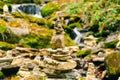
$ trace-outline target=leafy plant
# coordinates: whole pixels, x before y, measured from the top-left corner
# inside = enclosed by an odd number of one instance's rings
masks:
[[[120,12],[120,5],[118,5],[114,3],[112,2],[114,1],[107,1],[102,0],[98,1],[94,1],[92,2],[86,1],[88,2],[82,1],[75,3],[73,3],[67,6],[66,5],[65,11],[66,11],[68,15],[73,15],[77,14],[81,21],[81,24],[83,29],[87,29],[96,33],[103,34],[103,32],[112,32],[117,30],[120,26],[119,22],[120,22],[119,16]]]

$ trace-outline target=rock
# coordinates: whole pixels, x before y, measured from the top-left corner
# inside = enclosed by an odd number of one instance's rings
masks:
[[[91,60],[94,62],[104,62],[105,57],[96,57]]]
[[[6,52],[2,50],[0,50],[0,57],[1,57],[5,56]]]
[[[52,49],[63,48],[64,48],[64,29],[63,29],[61,24],[60,21],[56,21],[54,29],[55,29],[55,31],[53,35],[50,43],[52,48]]]
[[[74,79],[78,80],[80,76],[79,72],[75,69],[72,70],[72,71],[65,73],[66,79],[73,79],[74,80]]]
[[[3,67],[7,65],[10,65],[10,62],[2,62],[4,63],[0,63],[0,71],[2,68]]]
[[[19,37],[28,35],[29,33],[29,31],[28,26],[23,28],[18,27],[16,28],[12,28],[14,27],[7,26],[7,27],[14,35]]]
[[[6,62],[10,62],[10,64],[13,60],[13,58],[0,58],[0,63]]]
[[[105,56],[106,56],[112,53],[116,53],[114,49],[103,49],[104,55]]]
[[[63,55],[54,55],[56,54],[52,55],[52,58],[56,60],[63,61],[71,60],[73,58],[71,56]]]
[[[14,58],[11,64],[14,65],[22,65],[23,61],[23,59],[21,58],[16,58],[18,59]]]
[[[28,75],[24,77],[23,80],[38,80],[35,76],[31,75]]]
[[[76,65],[77,65],[75,61],[71,60],[65,61],[67,62],[59,62],[61,61],[54,60],[50,58],[46,58],[42,61],[38,62],[41,67],[43,67],[48,68],[46,67],[57,70],[62,70],[60,71],[65,70],[70,70],[76,67]]]
[[[108,55],[105,59],[105,64],[107,71],[110,76],[113,75],[119,76],[120,72],[120,65],[119,67],[120,63],[119,64],[120,60],[120,53],[112,53]]]
[[[93,63],[88,63],[88,68],[87,75],[85,80],[97,80],[95,76],[95,67]]]
[[[33,70],[33,69],[36,65],[33,61],[29,60],[25,60],[25,58],[23,63],[24,64],[22,64],[20,69],[26,71]]]
[[[30,75],[32,74],[28,71],[18,71],[17,75],[23,78],[29,75]]]
[[[96,40],[98,39],[93,36],[91,35],[87,37],[84,37],[84,44],[85,44],[92,47],[92,46],[96,46]]]

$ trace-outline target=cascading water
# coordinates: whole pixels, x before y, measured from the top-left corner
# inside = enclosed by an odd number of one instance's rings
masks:
[[[76,35],[74,39],[73,39],[76,44],[80,44],[82,40],[83,36],[85,36],[85,35],[87,31],[88,30],[80,30],[77,28],[75,28],[73,29],[74,35]]]
[[[34,16],[37,17],[41,18],[42,16],[41,17],[41,12],[40,11],[41,7],[35,4],[15,4],[17,5],[13,5],[11,6],[12,10],[11,12],[20,11],[18,12],[29,14]]]
[[[74,28],[73,30],[76,35],[75,40],[74,38],[74,42],[77,44],[80,44],[82,38],[82,34],[79,32],[77,28]]]

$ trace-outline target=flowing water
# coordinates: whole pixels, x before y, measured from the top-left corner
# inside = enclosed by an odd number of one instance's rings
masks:
[[[16,5],[11,5],[12,10],[10,11],[12,12],[19,11],[19,12],[28,14],[32,15],[36,17],[42,18],[41,11],[40,13],[41,7],[39,5],[33,4],[14,4]]]

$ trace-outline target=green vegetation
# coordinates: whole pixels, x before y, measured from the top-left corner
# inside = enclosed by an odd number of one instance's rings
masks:
[[[87,56],[91,54],[91,49],[83,49],[85,50],[80,50],[76,53],[77,57],[83,57]]]
[[[117,30],[120,26],[120,14],[119,16],[120,12],[120,5],[117,5],[114,3],[107,1],[103,2],[105,1],[92,2],[88,2],[80,1],[82,2],[74,3],[73,3],[65,7],[65,11],[66,11],[68,15],[75,15],[77,14],[81,21],[79,23],[82,27],[83,29],[87,29],[96,33],[97,34],[99,34],[99,36],[102,36],[103,33],[109,32],[109,33]]]
[[[41,25],[48,28],[50,28],[54,25],[51,23],[52,22],[42,18],[37,18],[26,14],[17,12],[13,12],[12,15],[16,18],[22,18],[27,19],[29,22],[34,23],[38,23],[36,24]]]
[[[23,47],[28,47],[41,48],[46,48],[50,47],[50,43],[49,45],[51,38],[51,36],[43,36],[36,34],[30,34],[24,38],[20,40],[19,45]]]
[[[59,10],[59,4],[51,2],[49,3],[48,3],[41,9],[41,13],[43,17],[44,17],[48,16],[54,12]]]
[[[120,40],[116,39],[115,40],[108,42],[104,43],[103,47],[106,48],[115,48],[116,46],[119,41]]]
[[[0,79],[3,79],[4,78],[4,74],[0,71]]]
[[[65,46],[74,46],[75,44],[68,34],[65,34]]]
[[[13,49],[16,47],[14,46],[16,45],[5,42],[0,42],[0,49],[6,50]]]
[[[4,4],[1,0],[0,3],[0,14],[4,13],[3,12],[3,8]]]

